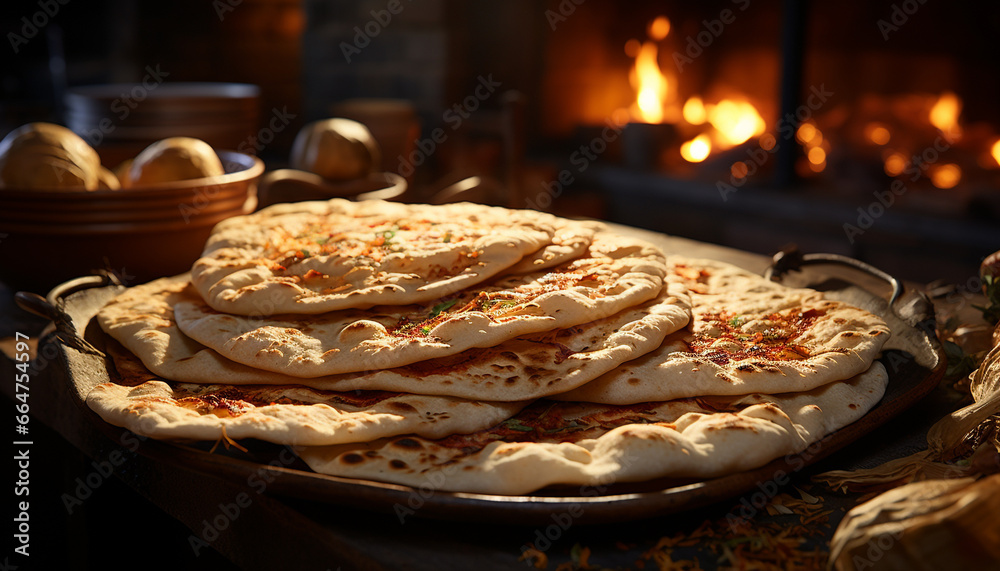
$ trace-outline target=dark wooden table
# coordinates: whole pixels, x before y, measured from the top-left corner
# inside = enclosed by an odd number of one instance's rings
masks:
[[[869,466],[922,449],[927,427],[955,407],[958,394],[942,386],[906,412],[849,447],[797,473],[778,491],[779,498],[816,496],[825,515],[815,518],[757,509],[749,528],[733,529],[726,525],[728,515],[739,514],[753,496],[749,493],[694,510],[625,523],[580,525],[571,517],[554,516],[549,524],[519,525],[422,520],[419,510],[406,517],[275,495],[260,481],[248,482],[204,474],[158,456],[153,447],[133,436],[117,436],[74,400],[65,371],[42,344],[32,375],[31,390],[31,520],[32,556],[26,559],[10,550],[0,555],[21,568],[212,568],[348,570],[359,569],[529,569],[522,555],[529,543],[548,559],[546,569],[579,568],[588,563],[596,568],[657,568],[671,560],[697,560],[702,569],[727,568],[727,552],[768,539],[759,531],[785,529],[797,555],[809,562],[824,560],[830,536],[845,513],[860,498],[836,494],[808,482],[812,475],[827,470]],[[670,251],[688,256],[721,259],[760,273],[769,264],[768,258],[695,242],[636,231],[640,236],[655,239]],[[20,330],[38,340],[45,323],[15,308],[10,290],[2,291],[0,339]],[[5,399],[12,399],[14,363],[4,356],[0,373]]]

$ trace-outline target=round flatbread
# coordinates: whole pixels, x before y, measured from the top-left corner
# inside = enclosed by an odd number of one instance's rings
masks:
[[[847,381],[835,382],[809,392],[778,395],[755,394],[739,397],[708,397],[624,406],[538,401],[509,419],[487,430],[435,440],[409,436],[364,444],[299,449],[299,456],[317,473],[374,480],[418,487],[426,485],[445,491],[511,495],[525,494],[555,484],[588,486],[648,480],[661,477],[710,478],[756,468],[776,458],[802,451],[810,444],[865,415],[883,396],[888,377],[883,366],[876,362],[869,371]]]
[[[340,309],[418,303],[436,299],[484,281],[551,243],[558,222],[555,216],[528,210],[514,210],[464,203],[435,206],[403,204],[373,200],[357,202],[335,199],[328,201],[275,205],[249,215],[227,219],[214,228],[201,257],[192,267],[192,281],[206,303],[218,311],[243,315],[267,313],[317,314]]]
[[[686,280],[693,301],[691,327],[669,336],[660,348],[625,364],[579,388],[552,398],[614,404],[626,404],[707,395],[737,395],[755,392],[774,393],[806,391],[830,382],[852,377],[868,369],[890,335],[889,326],[878,316],[841,302],[823,299],[820,293],[812,290],[787,288],[726,264],[704,260],[676,260],[672,260],[672,274]]]
[[[629,360],[656,349],[667,334],[684,326],[689,318],[688,302],[682,287],[673,284],[655,299],[610,317],[559,330],[515,338],[491,347],[470,349],[452,356],[429,360],[391,369],[301,380],[310,386],[332,390],[375,389],[504,401],[540,398],[573,389]]]
[[[87,396],[86,403],[107,422],[150,438],[204,440],[254,438],[283,445],[312,446],[365,441],[396,435],[413,433],[432,438],[470,432],[496,424],[524,407],[528,402],[494,403],[380,391],[357,391],[345,393],[318,390],[300,386],[245,386],[168,383],[151,374],[123,348],[113,352],[119,381],[97,385]]]
[[[608,317],[656,297],[661,292],[666,268],[662,251],[646,242],[598,233],[585,256],[543,272],[507,277],[417,306],[381,306],[365,310],[348,310],[312,316],[241,317],[219,312],[198,300],[179,301],[173,306],[176,323],[186,335],[219,352],[223,357],[252,367],[303,378],[397,367],[420,361],[453,355],[474,347],[490,347],[519,336],[569,327]],[[109,317],[117,311],[113,302],[102,311]],[[118,304],[124,314],[129,312],[125,304]]]
[[[281,373],[261,370],[231,361],[183,334],[174,321],[173,306],[180,301],[198,300],[197,294],[182,276],[158,280],[130,290],[117,298],[99,313],[99,322],[106,331],[142,360],[149,370],[164,378],[179,382],[208,384],[227,383],[236,385],[301,383],[317,389],[343,391],[372,389],[488,400],[512,401],[536,398],[575,388],[625,362],[658,347],[666,335],[683,327],[690,319],[690,302],[681,285],[672,283],[655,299],[607,318],[563,329],[508,340],[494,347],[467,350],[454,356],[424,361],[397,368],[296,380]]]

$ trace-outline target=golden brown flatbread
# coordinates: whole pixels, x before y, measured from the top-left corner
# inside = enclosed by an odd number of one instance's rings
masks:
[[[431,395],[446,395],[473,399],[511,401],[535,398],[572,389],[610,370],[619,364],[656,348],[667,334],[684,326],[690,318],[689,299],[678,283],[672,283],[655,299],[606,318],[563,329],[511,339],[493,347],[470,349],[452,356],[423,361],[401,367],[305,379],[294,378],[281,373],[256,369],[224,358],[217,352],[185,336],[176,325],[172,308],[180,301],[200,299],[183,276],[158,280],[126,292],[100,312],[99,321],[106,330],[142,360],[151,371],[164,378],[180,382],[210,384],[225,383],[235,385],[300,383],[314,388],[340,391],[376,389]]]
[[[463,203],[438,206],[412,205],[372,200],[353,202],[341,198],[328,201],[275,205],[246,216],[230,218],[214,228],[202,256],[192,267],[192,281],[206,303],[218,311],[242,315],[287,313],[316,314],[342,309],[427,302],[480,283],[551,243],[558,219],[548,214]]]
[[[361,444],[304,448],[297,453],[316,472],[420,487],[427,484],[444,491],[513,495],[526,494],[550,485],[606,485],[610,483],[643,481],[664,477],[708,479],[758,467],[774,459],[804,450],[808,445],[863,416],[883,395],[888,379],[884,366],[876,362],[870,370],[849,380],[831,383],[813,391],[778,395],[753,394],[739,397],[706,397],[622,406],[540,400],[495,427],[467,435],[457,435],[437,440],[406,436]]]
[[[413,433],[435,438],[477,430],[499,422],[524,407],[528,401],[496,403],[381,391],[332,392],[293,385],[268,386],[254,385],[205,385],[166,382],[147,371],[137,359],[125,350],[112,348],[118,379],[96,386],[87,396],[86,403],[106,421],[144,436],[160,439],[207,440],[253,438],[284,445],[309,446],[368,441],[387,436]]]
[[[787,288],[730,265],[719,262],[672,257],[672,275],[686,280],[692,300],[693,319],[689,328],[670,335],[661,347],[621,366],[581,387],[553,398],[613,404],[626,404],[707,395],[737,395],[755,392],[774,393],[806,391],[830,382],[852,377],[868,369],[891,333],[883,319],[868,312],[841,302],[823,299],[820,293],[812,290]]]
[[[490,347],[516,337],[578,325],[607,317],[656,297],[661,292],[666,268],[662,251],[646,242],[598,233],[585,256],[542,272],[505,277],[417,306],[380,306],[365,310],[347,310],[312,316],[281,315],[251,318],[222,313],[195,299],[180,301],[173,307],[177,325],[186,335],[220,353],[223,357],[252,367],[303,378],[398,367],[425,360],[450,356],[474,347]],[[122,304],[113,302],[101,312],[106,320],[113,321]]]

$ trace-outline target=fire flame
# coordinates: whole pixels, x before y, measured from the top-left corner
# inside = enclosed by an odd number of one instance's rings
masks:
[[[634,86],[637,90],[636,113],[639,119],[647,123],[662,123],[664,116],[664,106],[668,89],[668,83],[666,78],[661,72],[657,62],[657,56],[658,48],[654,42],[644,42],[641,46],[637,55],[631,78]]]
[[[731,147],[745,142],[754,136],[763,134],[766,128],[766,124],[755,107],[750,102],[727,99],[723,99],[709,109],[707,113],[707,120],[718,132],[720,136],[719,142]]]
[[[682,144],[680,150],[682,156],[686,161],[697,163],[705,160],[711,152],[712,148],[711,140],[706,134],[702,134],[689,141]]]
[[[952,138],[957,138],[961,136],[961,130],[958,122],[962,107],[962,102],[954,92],[943,92],[929,112],[929,121],[943,133]]]
[[[630,82],[636,91],[636,99],[630,110],[635,120],[653,124],[684,122],[692,126],[702,126],[698,135],[682,145],[680,151],[683,158],[690,162],[702,162],[715,150],[724,150],[744,143],[766,132],[766,124],[760,113],[754,105],[740,97],[724,98],[713,104],[707,103],[699,96],[687,98],[682,107],[676,100],[675,76],[663,72],[658,63],[658,42],[667,37],[671,29],[671,23],[666,17],[660,16],[649,23],[647,30],[648,39],[642,42],[634,39],[628,41],[625,46],[625,53],[635,60],[629,75]],[[769,139],[772,149],[775,141]]]
[[[636,89],[636,101],[632,109],[633,116],[644,123],[663,123],[668,119],[665,112],[669,100],[672,78],[663,73],[658,64],[658,42],[666,38],[672,28],[669,19],[661,15],[650,22],[647,29],[648,41],[640,42],[634,38],[626,43],[626,53],[636,59],[629,76],[631,85]]]
[[[716,84],[702,94],[689,97],[681,104],[678,76],[672,72],[672,67],[661,69],[658,59],[661,46],[670,51],[670,44],[662,42],[672,33],[672,23],[666,16],[659,16],[648,22],[644,39],[630,39],[625,44],[625,53],[634,60],[629,79],[635,93],[635,102],[615,111],[615,122],[637,121],[650,124],[677,123],[677,129],[671,131],[690,139],[680,145],[680,156],[689,163],[701,163],[716,153],[744,144],[757,136],[761,148],[770,151],[778,144],[757,107],[737,91],[716,91],[724,85]],[[963,136],[961,117],[963,102],[955,92],[946,91],[938,94],[908,95],[904,108],[892,122],[877,116],[866,118],[864,123],[850,125],[850,138],[855,138],[860,126],[863,144],[879,146],[885,175],[896,177],[902,175],[910,163],[905,153],[911,139],[928,135],[928,126],[924,119],[952,143]],[[836,165],[839,157],[850,156],[833,150],[833,140],[839,145],[845,131],[841,121],[824,120],[820,123],[828,130],[826,138],[814,120],[807,120],[798,127],[794,137],[802,147],[803,158],[796,165],[800,173],[823,172],[832,159]],[[941,189],[955,188],[963,179],[962,168],[955,164],[938,164],[927,168],[927,175],[933,185]],[[976,156],[982,168],[1000,168],[1000,140],[993,131],[990,143],[983,145]],[[737,178],[745,178],[749,171],[748,164],[738,160],[731,164],[730,173]],[[976,130],[976,138],[987,135]],[[704,93],[712,93],[712,98],[708,100]],[[976,178],[971,171],[964,176]],[[914,110],[919,118],[913,121]]]
[[[699,125],[704,124],[707,119],[707,113],[703,102],[701,98],[697,96],[693,96],[686,101],[682,109],[682,115],[685,121],[692,125]]]
[[[943,189],[947,189],[952,188],[960,182],[962,173],[960,167],[954,164],[946,164],[933,168],[930,172],[930,178],[933,185],[938,188]]]

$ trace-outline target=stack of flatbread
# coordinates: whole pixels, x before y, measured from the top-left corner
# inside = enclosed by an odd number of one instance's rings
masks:
[[[805,289],[787,288],[727,264],[666,253],[649,243],[614,233],[600,223],[572,221],[542,213],[465,204],[435,206],[337,200],[278,205],[218,224],[190,273],[129,288],[108,303],[97,316],[109,337],[117,380],[94,388],[86,402],[106,421],[152,438],[187,440],[256,439],[288,445],[317,473],[445,490],[521,495],[552,485],[592,485],[670,477],[709,478],[754,468],[794,452],[860,418],[883,396],[887,371],[875,360],[890,331],[879,317]]]

